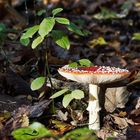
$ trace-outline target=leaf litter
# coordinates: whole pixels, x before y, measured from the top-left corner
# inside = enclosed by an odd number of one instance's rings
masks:
[[[69,35],[71,42],[70,50],[66,50],[59,48],[50,41],[47,45],[52,46],[47,49],[49,56],[48,61],[52,77],[53,89],[50,82],[47,78],[46,83],[41,89],[33,91],[30,88],[31,81],[43,72],[44,68],[44,50],[40,50],[39,54],[28,47],[24,47],[19,44],[20,32],[23,31],[25,26],[27,26],[26,21],[25,11],[17,10],[20,6],[24,8],[25,4],[25,1],[11,0],[12,4],[8,10],[3,6],[9,2],[0,2],[0,14],[0,21],[4,24],[0,26],[0,38],[2,47],[0,53],[0,125],[1,139],[13,139],[11,135],[13,130],[19,130],[16,128],[28,128],[32,122],[36,121],[42,123],[47,129],[51,131],[52,136],[45,137],[39,139],[46,139],[50,140],[59,139],[77,139],[77,135],[80,140],[93,139],[133,139],[137,140],[140,136],[140,126],[139,118],[140,114],[139,77],[139,69],[140,65],[139,54],[139,17],[139,1],[126,1],[122,0],[118,1],[109,0],[105,1],[74,0],[66,1],[54,0],[38,2],[36,3],[47,8],[53,8],[56,6],[61,5],[65,8],[63,14],[74,22],[76,26],[78,26],[83,29],[86,29],[87,33],[87,37],[80,37],[71,33]],[[87,85],[78,84],[78,83],[67,81],[57,74],[57,69],[60,67],[71,62],[77,61],[80,59],[88,59],[95,65],[107,65],[121,67],[126,67],[135,73],[126,80],[118,83],[107,85],[100,85],[106,88],[107,87],[106,95],[108,95],[105,102],[108,106],[103,114],[104,120],[101,125],[104,127],[98,132],[94,132],[84,127],[88,125],[88,114],[86,110],[88,98],[88,89]],[[84,91],[86,97],[79,100],[73,100],[67,108],[64,108],[62,104],[62,97],[60,96],[53,101],[49,97],[63,88],[67,88],[71,90],[79,89]],[[29,13],[29,21],[31,22],[30,18],[34,16],[34,10],[37,10],[43,7],[33,7],[33,3],[27,2],[27,9]],[[124,92],[118,91],[120,93],[119,97],[109,96],[110,94],[116,95],[117,91],[116,86],[119,85],[125,86]],[[16,29],[16,32],[11,29],[7,35],[4,25],[8,26],[7,27]],[[55,113],[51,113],[51,104],[55,105],[54,109]],[[13,14],[12,15],[13,9],[16,9]],[[43,91],[43,96],[38,96],[42,93]],[[17,1],[17,5],[13,2]],[[27,25],[31,25],[34,23],[30,23]],[[83,127],[83,128],[76,129],[79,127]]]

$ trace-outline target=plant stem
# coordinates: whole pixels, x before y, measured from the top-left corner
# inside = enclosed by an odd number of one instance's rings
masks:
[[[46,67],[48,75],[49,80],[51,85],[51,88],[53,88],[53,85],[51,80],[51,76],[49,68],[48,60],[48,56],[46,52]]]
[[[46,67],[48,75],[48,78],[50,82],[51,86],[52,90],[53,88],[53,86],[51,78],[50,70],[49,69],[48,58],[47,51],[46,53]],[[55,112],[54,101],[54,98],[52,101],[51,111],[54,115]]]

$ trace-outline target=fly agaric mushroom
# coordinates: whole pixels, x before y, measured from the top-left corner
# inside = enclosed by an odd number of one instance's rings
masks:
[[[58,72],[64,77],[71,80],[76,81],[80,83],[88,83],[89,85],[89,101],[87,110],[89,111],[89,129],[98,130],[100,129],[100,121],[99,114],[100,108],[98,95],[100,87],[98,85],[100,84],[109,83],[122,80],[129,76],[130,74],[130,72],[126,69],[122,69],[114,67],[104,66],[96,66],[84,67],[72,68],[67,65],[66,65],[61,68],[58,69]]]

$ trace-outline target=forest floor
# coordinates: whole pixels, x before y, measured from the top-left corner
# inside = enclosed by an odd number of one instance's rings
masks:
[[[10,4],[6,1],[0,1],[0,85],[0,140],[11,140],[15,139],[20,140],[30,139],[47,140],[99,140],[140,140],[140,75],[139,71],[140,67],[140,2],[137,0],[133,1],[129,0],[105,0],[96,1],[84,0],[69,0],[31,1],[19,1],[17,0]],[[128,70],[132,73],[129,77],[120,82],[100,85],[100,87],[107,88],[105,92],[105,111],[100,113],[102,117],[101,124],[101,130],[98,131],[88,130],[88,113],[87,109],[88,101],[88,85],[70,81],[61,76],[58,72],[57,69],[72,62],[80,60],[81,59],[89,59],[94,65],[103,66],[109,66],[129,69]],[[66,50],[58,46],[51,40],[47,39],[36,49],[32,49],[30,44],[27,46],[23,46],[20,42],[20,38],[25,28],[30,27],[41,22],[43,18],[49,16],[51,10],[58,7],[64,8],[60,15],[61,16],[67,18],[74,23],[85,33],[85,36],[81,36],[71,32],[67,32],[70,42],[70,49]],[[80,100],[73,99],[66,108],[62,105],[63,96],[53,99],[53,100],[49,97],[58,91],[68,88],[71,91],[78,89],[84,91],[84,97]],[[45,84],[38,90],[31,90],[30,86],[32,81],[39,76],[46,76]],[[40,130],[34,130],[34,126],[30,126],[34,122],[38,122],[41,126]],[[48,74],[46,71],[46,56],[50,72],[51,78],[47,78]],[[55,26],[61,30],[65,30],[60,24]],[[42,15],[37,14],[37,12],[42,10]],[[47,131],[50,134],[43,134]]]

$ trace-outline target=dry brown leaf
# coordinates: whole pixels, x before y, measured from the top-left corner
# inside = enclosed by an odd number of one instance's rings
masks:
[[[126,118],[122,118],[115,115],[111,115],[114,119],[114,123],[117,124],[119,129],[124,129],[128,127],[127,119]]]
[[[56,112],[57,114],[59,119],[63,121],[67,121],[68,119],[68,112],[63,113],[61,110],[57,110]]]
[[[111,41],[109,42],[109,46],[114,48],[117,52],[120,52],[120,42],[116,40]]]
[[[127,103],[129,98],[130,94],[126,89],[126,86],[122,86],[124,87],[117,87],[111,88],[107,88],[105,95],[105,109],[109,112],[113,112],[117,107],[120,108],[124,108],[126,103]]]
[[[134,75],[135,77],[133,78],[135,78],[132,82],[128,84],[129,86],[137,83],[140,83],[140,72],[139,72]]]
[[[133,125],[132,128],[136,131],[140,133],[140,125]]]
[[[135,109],[131,111],[129,118],[131,118],[134,122],[139,123],[140,123],[140,108],[136,109]]]
[[[49,108],[48,107],[51,102],[51,100],[44,100],[42,101],[41,101],[34,105],[29,107],[29,116],[32,118],[38,117],[42,115],[45,110]]]
[[[29,84],[21,77],[17,73],[10,69],[8,69],[6,75],[5,74],[6,81],[5,85],[7,83],[8,86],[6,87],[9,88],[7,87],[12,88],[9,90],[13,89],[15,95],[15,93],[22,95],[21,94],[27,95],[28,94],[34,96],[39,96],[34,92],[32,91]]]
[[[1,132],[0,130],[0,136],[4,136],[2,135],[6,136],[7,134],[7,136],[14,130],[21,127],[27,127],[29,125],[29,121],[28,117],[29,113],[29,107],[27,106],[24,106],[20,107],[16,110],[13,112],[11,119],[8,120],[2,130]]]
[[[125,117],[127,114],[128,113],[124,111],[120,111],[122,112],[119,112],[119,116],[121,117]]]
[[[52,122],[51,127],[53,127],[53,129],[49,130],[53,133],[51,134],[57,135],[64,134],[66,132],[71,130],[75,128],[75,127],[69,124],[65,123],[61,121],[55,120],[50,121]]]

